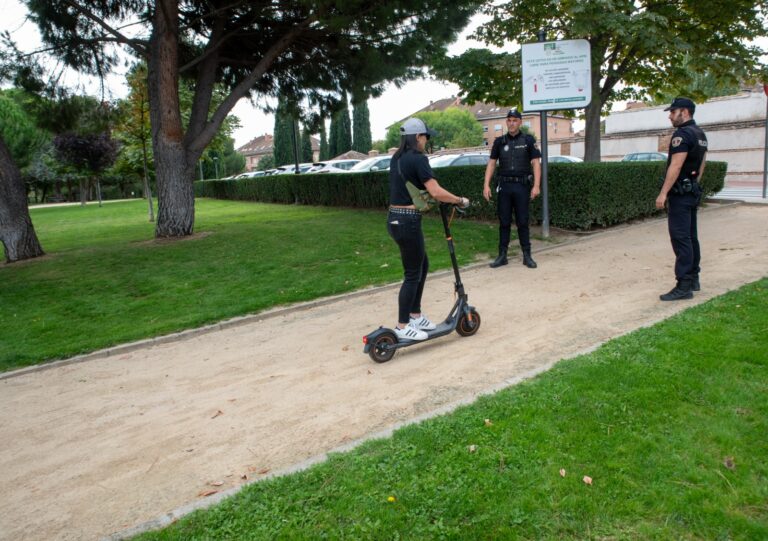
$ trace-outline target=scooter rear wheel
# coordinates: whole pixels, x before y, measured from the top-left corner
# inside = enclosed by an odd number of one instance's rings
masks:
[[[395,335],[391,333],[385,333],[378,336],[371,345],[369,352],[369,355],[374,362],[383,363],[388,361],[394,356],[396,349],[389,347],[397,343],[397,339]]]
[[[470,336],[476,333],[480,326],[481,320],[479,313],[473,309],[470,312],[470,318],[466,314],[462,314],[457,323],[456,332],[462,337]]]

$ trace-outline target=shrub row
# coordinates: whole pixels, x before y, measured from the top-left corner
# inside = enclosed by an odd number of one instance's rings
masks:
[[[608,226],[656,214],[655,202],[665,168],[665,162],[626,163],[618,162],[600,163],[549,163],[548,184],[550,225],[566,229],[586,230],[596,226]],[[279,203],[368,208],[386,208],[388,204],[388,172],[302,175],[291,174],[233,180],[208,180],[195,182],[195,194],[199,197]],[[470,217],[489,220],[496,219],[495,201],[487,202],[482,198],[482,191],[485,166],[458,166],[438,169],[435,174],[443,187],[456,194],[468,197],[474,202],[468,213]],[[723,189],[727,162],[707,162],[703,185],[705,198]],[[531,209],[532,220],[542,220],[541,197],[533,201]]]

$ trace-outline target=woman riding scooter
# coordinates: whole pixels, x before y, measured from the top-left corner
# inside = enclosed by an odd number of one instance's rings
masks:
[[[429,267],[421,224],[421,215],[411,194],[414,188],[420,191],[425,191],[435,200],[465,207],[469,206],[469,199],[452,194],[440,186],[434,175],[424,151],[429,140],[435,133],[419,118],[410,118],[400,127],[401,139],[400,145],[391,162],[389,182],[390,194],[390,203],[387,228],[390,235],[399,246],[404,273],[404,280],[398,296],[398,322],[394,330],[398,341],[420,341],[428,338],[426,331],[435,329],[436,325],[421,312],[421,299]],[[408,182],[413,186],[409,191]]]

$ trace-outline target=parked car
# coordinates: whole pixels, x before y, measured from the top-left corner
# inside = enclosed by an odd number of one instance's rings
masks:
[[[349,169],[362,160],[355,159],[343,159],[339,160],[328,160],[320,162],[315,162],[307,172],[308,174],[327,173],[343,173],[348,172]]]
[[[351,167],[347,172],[380,171],[384,171],[389,169],[391,158],[391,156],[375,156],[361,161]]]
[[[295,173],[296,165],[294,164],[285,164],[274,169],[270,174],[286,174]],[[306,173],[314,165],[310,161],[305,163],[299,163],[299,173]]]
[[[430,157],[430,167],[435,168],[450,166],[473,165],[487,165],[490,158],[489,154],[485,153],[478,152],[474,153],[448,154]]]
[[[635,152],[633,153],[629,153],[624,156],[621,161],[667,161],[667,155],[663,153],[659,152]]]
[[[582,163],[584,160],[575,156],[565,155],[552,155],[548,157],[548,163]]]
[[[264,176],[266,175],[266,171],[260,170],[258,171],[252,171],[243,173],[236,176],[233,178],[239,179],[254,178]]]

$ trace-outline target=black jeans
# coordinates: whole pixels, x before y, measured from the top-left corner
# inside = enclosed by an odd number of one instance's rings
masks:
[[[686,194],[682,195],[670,194],[668,198],[668,228],[672,247],[676,257],[675,268],[675,275],[677,280],[689,278],[694,274],[698,274],[700,270],[700,248],[697,231],[697,213],[698,197],[693,194]]]
[[[497,194],[497,211],[500,222],[499,231],[499,250],[506,250],[510,242],[511,222],[512,211],[514,210],[515,220],[520,246],[525,251],[531,250],[529,227],[529,209],[531,188],[525,182],[499,182],[499,187]]]
[[[421,313],[421,300],[429,266],[428,258],[426,254],[423,234],[421,226],[421,216],[418,212],[406,213],[389,210],[387,228],[390,235],[399,246],[404,273],[404,280],[399,293],[398,301],[399,305],[398,316],[398,322],[404,324],[409,323],[410,313]]]

